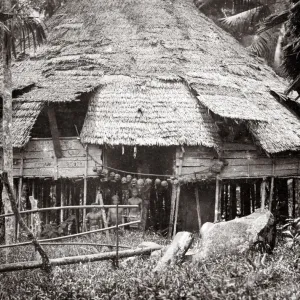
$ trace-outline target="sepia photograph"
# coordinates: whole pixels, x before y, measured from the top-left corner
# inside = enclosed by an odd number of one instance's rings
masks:
[[[199,300],[269,300],[300,300],[300,0],[0,0],[0,300],[85,300]]]

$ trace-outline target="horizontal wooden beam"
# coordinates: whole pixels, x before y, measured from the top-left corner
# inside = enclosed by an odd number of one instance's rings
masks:
[[[79,263],[87,263],[96,261],[100,261],[114,259],[116,256],[116,252],[114,251],[112,252],[108,252],[95,254],[76,256],[66,257],[62,258],[50,259],[50,265],[53,266],[67,265]],[[42,267],[42,262],[38,261],[28,262],[15,263],[0,265],[0,273],[8,272],[17,271],[28,269],[34,269]],[[137,249],[118,251],[118,257],[121,258],[131,257],[133,256],[150,254],[151,252],[162,249],[162,246],[142,248]]]
[[[111,226],[105,228],[89,231],[84,232],[76,234],[69,235],[60,237],[52,238],[48,239],[38,240],[39,243],[48,242],[66,239],[82,236],[95,233],[102,232],[113,229],[116,229],[117,227],[115,226]],[[0,245],[0,249],[17,247],[19,246],[23,246],[32,244],[32,242],[25,242],[21,243],[11,244],[4,245]],[[136,221],[125,223],[118,225],[118,227],[118,228],[123,227],[132,225],[137,224],[141,222],[139,219],[138,221]]]
[[[36,209],[32,210],[20,211],[20,214],[26,214],[42,212],[51,211],[63,210],[70,209],[77,209],[96,208],[115,208],[118,206],[116,205],[82,205],[78,206],[71,206],[53,207]],[[136,205],[118,205],[119,208],[137,208],[140,206]],[[10,214],[6,214],[0,215],[0,218],[12,216],[15,215],[12,213],[8,213]]]

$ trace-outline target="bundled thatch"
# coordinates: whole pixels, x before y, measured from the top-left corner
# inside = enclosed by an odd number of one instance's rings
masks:
[[[205,106],[222,117],[243,120],[248,124],[251,131],[265,150],[271,153],[300,148],[300,124],[297,118],[284,107],[278,104],[269,93],[269,89],[284,90],[284,84],[271,69],[252,57],[230,36],[198,11],[192,0],[129,0],[118,1],[80,0],[70,1],[53,16],[47,25],[49,29],[48,45],[34,55],[35,63],[24,70],[22,78],[37,76],[35,89],[21,97],[22,101],[73,101],[80,93],[99,88],[98,93],[92,100],[81,138],[86,142],[117,144],[163,144],[170,145],[191,144],[216,145],[215,131],[211,127],[211,120],[200,107],[200,104]],[[140,107],[144,109],[143,120],[136,121],[137,111]],[[107,77],[118,75],[101,86],[103,74]],[[146,82],[146,91],[142,92],[143,81]],[[174,112],[175,107],[181,111],[180,115]],[[153,110],[150,109],[149,101],[153,101]],[[188,92],[187,88],[191,89],[195,98]],[[144,120],[151,120],[148,127]],[[199,104],[197,109],[196,106],[197,95]],[[124,101],[127,96],[128,102],[126,106]],[[126,90],[130,91],[130,97],[126,94]],[[122,108],[123,115],[117,113]],[[195,121],[197,112],[199,120]],[[187,122],[189,113],[191,120]],[[119,107],[119,101],[123,106]]]
[[[14,147],[19,148],[23,147],[30,139],[30,133],[33,126],[45,103],[39,102],[29,102],[23,103],[25,102],[13,101],[13,113],[12,136],[12,142]],[[0,120],[0,142],[2,145],[2,120]]]
[[[91,101],[81,135],[81,139],[86,143],[120,145],[118,144],[135,145],[156,145],[165,146],[185,144],[188,145],[203,145],[209,147],[214,147],[218,142],[218,137],[216,127],[212,118],[205,114],[205,109],[198,104],[196,99],[182,82],[176,81],[169,81],[147,78],[134,78],[127,76],[105,76],[102,81],[103,87],[96,93]]]

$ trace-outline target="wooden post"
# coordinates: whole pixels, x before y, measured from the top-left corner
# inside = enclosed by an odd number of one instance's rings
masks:
[[[86,152],[85,169],[84,179],[83,196],[83,205],[86,205],[87,201],[87,180],[88,162],[88,146],[87,144],[85,148]],[[84,209],[83,212],[83,231],[85,231],[87,230],[86,225],[86,209]]]
[[[228,190],[228,183],[225,183],[224,190],[225,193],[224,198],[224,212],[225,220],[229,219],[228,218],[228,197],[229,199]]]
[[[23,177],[23,168],[24,162],[23,155],[23,151],[20,152],[21,158],[20,172],[19,176],[18,191],[18,201],[17,206],[19,209],[20,211],[21,199],[22,195]],[[17,240],[19,235],[19,224],[17,221],[16,224],[15,240]]]
[[[234,219],[236,218],[237,211],[237,207],[236,190],[236,184],[231,182],[230,185],[230,189],[231,205],[231,218]]]
[[[215,198],[215,211],[214,222],[217,222],[219,219],[219,214],[220,198],[220,179],[218,174],[216,177],[216,181]]]
[[[57,158],[61,158],[62,156],[62,151],[59,138],[59,134],[56,117],[54,108],[53,106],[49,106],[47,111],[50,127],[53,143],[55,155]]]
[[[118,218],[119,214],[118,216],[119,210],[119,204],[117,203],[119,203],[117,200],[116,211],[117,216],[116,221],[116,256],[115,265],[117,269],[119,266],[119,229]]]
[[[266,194],[266,178],[263,178],[262,182],[261,183],[261,194],[260,192],[261,196],[261,211],[264,210],[265,206]]]
[[[177,203],[176,198],[177,200],[177,186],[173,184],[172,185],[171,199],[170,216],[169,223],[168,238],[170,239],[172,236],[172,230],[175,219],[175,218]],[[173,165],[173,174],[176,176],[180,175],[181,173],[182,164],[183,160],[183,152],[182,150],[181,157],[182,158],[181,161],[179,163],[179,171],[177,168],[177,148],[175,152],[175,157]],[[176,223],[177,221],[177,216],[176,218]]]
[[[64,179],[61,178],[61,205],[59,206],[65,206],[65,188]],[[60,222],[62,223],[64,220],[64,210],[61,210],[60,213]]]
[[[272,206],[274,191],[274,178],[272,175],[271,180],[270,190],[269,205],[269,209],[271,213],[272,211]]]
[[[179,184],[176,188],[176,199],[175,216],[174,222],[173,233],[173,238],[174,238],[176,234],[176,230],[178,217],[179,206],[180,192],[180,186]]]
[[[297,179],[293,178],[292,181],[292,198],[293,202],[292,217],[295,218],[296,212],[296,187],[295,180]]]
[[[172,184],[171,200],[170,215],[169,225],[168,238],[170,239],[172,236],[172,231],[174,219],[175,212],[176,200],[176,185]]]
[[[196,201],[197,213],[198,221],[199,231],[199,235],[200,237],[200,232],[202,224],[201,219],[201,214],[199,197],[199,189],[197,184],[195,187],[195,195]]]

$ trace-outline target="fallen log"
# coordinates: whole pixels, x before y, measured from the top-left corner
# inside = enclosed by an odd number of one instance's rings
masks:
[[[50,259],[50,263],[51,267],[54,266],[67,265],[79,263],[86,263],[90,262],[108,260],[116,258],[116,252],[114,251],[112,252],[108,252],[95,254],[67,257],[54,259]],[[0,273],[8,272],[17,271],[28,269],[34,269],[42,267],[42,262],[36,261],[31,262],[25,262],[15,263],[0,265]],[[133,256],[150,254],[152,251],[159,250],[163,247],[161,246],[157,246],[155,247],[150,247],[141,249],[141,248],[130,250],[119,251],[118,256],[120,258],[130,257]]]
[[[178,232],[170,245],[163,256],[159,261],[155,268],[154,268],[153,272],[159,272],[165,269],[166,266],[170,264],[174,264],[178,262],[182,259],[189,248],[190,247],[193,240],[193,236],[192,233],[188,232]]]

